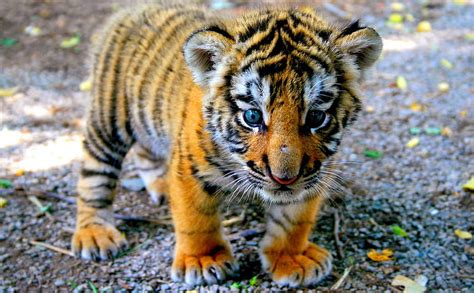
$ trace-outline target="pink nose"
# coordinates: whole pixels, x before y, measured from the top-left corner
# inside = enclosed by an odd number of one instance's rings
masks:
[[[294,178],[280,178],[273,175],[270,176],[274,179],[273,180],[280,184],[285,185],[289,185],[295,182],[298,178],[298,176],[292,177]]]

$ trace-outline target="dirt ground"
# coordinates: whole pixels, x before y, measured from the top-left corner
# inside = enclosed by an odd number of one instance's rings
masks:
[[[347,23],[349,19],[361,18],[364,24],[375,27],[384,39],[384,53],[365,85],[365,111],[344,138],[339,156],[346,179],[345,185],[323,209],[311,239],[332,251],[335,261],[333,274],[313,289],[328,290],[340,279],[346,269],[351,270],[338,290],[402,292],[403,288],[390,285],[398,274],[413,279],[420,275],[427,276],[427,290],[472,292],[474,285],[474,241],[455,236],[455,229],[473,232],[474,193],[461,188],[473,175],[474,145],[474,40],[474,8],[472,2],[438,1],[403,1],[403,25],[386,22],[397,9],[388,1],[358,1],[306,2],[320,9],[322,14],[337,23]],[[186,290],[193,288],[172,282],[169,276],[174,238],[167,208],[153,206],[145,192],[119,187],[115,212],[129,219],[120,221],[119,228],[126,234],[132,249],[112,262],[93,263],[75,259],[67,254],[74,222],[75,207],[70,202],[76,194],[75,188],[81,156],[80,146],[83,117],[89,97],[88,92],[79,90],[79,84],[87,78],[88,45],[95,29],[113,12],[135,2],[131,1],[57,1],[39,0],[23,1],[7,0],[0,2],[0,88],[18,87],[15,94],[0,98],[0,178],[12,183],[12,187],[0,186],[0,198],[9,201],[0,211],[0,292],[36,290],[117,291]],[[264,232],[264,215],[259,207],[252,204],[223,207],[224,219],[238,220],[224,228],[241,266],[240,276],[223,284],[197,288],[201,290],[282,290],[261,269],[257,254],[258,242]],[[225,8],[232,13],[241,13],[252,4],[238,2],[214,1],[206,4],[215,8]],[[371,249],[381,250],[391,248],[395,254],[389,262],[375,262],[366,256]],[[60,42],[77,34],[81,37],[80,44],[71,48],[61,48]],[[433,29],[429,32],[416,32],[419,21],[428,21]],[[135,178],[134,166],[127,163],[123,172],[123,178]],[[41,34],[35,37],[24,32],[28,26],[41,28]],[[37,242],[46,243],[65,250],[60,252],[38,246]],[[407,82],[407,90],[397,87],[396,80],[401,75]],[[393,233],[393,225],[398,225],[408,234],[404,237]],[[417,146],[409,149],[405,144],[415,137],[420,139]],[[449,83],[449,91],[440,91],[438,87],[441,82]],[[146,217],[152,221],[137,221],[137,217]],[[43,211],[34,202],[34,197],[40,201]],[[9,44],[4,39],[15,39],[16,44]],[[375,159],[366,150],[376,150]]]

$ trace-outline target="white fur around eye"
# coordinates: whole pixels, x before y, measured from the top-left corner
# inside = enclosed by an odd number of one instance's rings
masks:
[[[311,128],[310,130],[313,135],[314,135],[318,132],[316,131],[326,126],[329,122],[331,118],[330,115],[329,115],[325,113],[325,119],[321,125],[315,128]]]
[[[259,132],[260,128],[259,127],[255,127],[248,125],[244,118],[245,110],[243,110],[237,115],[239,115],[238,118],[242,124],[249,128],[251,128],[254,133],[255,133]],[[247,108],[249,109],[256,108],[252,106],[252,107]]]

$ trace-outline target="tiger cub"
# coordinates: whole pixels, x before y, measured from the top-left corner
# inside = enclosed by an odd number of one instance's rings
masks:
[[[175,253],[171,271],[172,280],[195,285],[222,282],[238,273],[238,265],[222,232],[219,208],[221,203],[255,199],[267,207],[267,228],[258,250],[264,268],[279,285],[302,286],[315,284],[330,273],[332,257],[329,251],[307,240],[311,231],[333,175],[329,159],[336,151],[345,128],[354,121],[361,108],[360,80],[366,70],[374,63],[381,53],[382,41],[374,29],[360,26],[357,21],[342,29],[325,23],[312,9],[271,9],[252,12],[234,19],[218,17],[201,8],[147,6],[141,9],[123,12],[113,18],[105,28],[96,51],[93,69],[93,99],[87,119],[84,144],[84,160],[78,184],[77,223],[71,246],[75,254],[85,259],[110,259],[128,244],[115,226],[112,207],[116,186],[124,156],[131,151],[140,174],[153,200],[160,203],[165,195],[170,203],[176,234]]]

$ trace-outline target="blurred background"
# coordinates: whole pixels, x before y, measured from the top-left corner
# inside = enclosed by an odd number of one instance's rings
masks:
[[[473,240],[474,178],[474,2],[469,0],[351,1],[179,1],[185,4],[197,3],[231,16],[239,15],[250,9],[272,5],[312,6],[328,21],[341,26],[359,18],[364,25],[374,27],[383,37],[385,51],[364,85],[365,98],[364,112],[343,140],[340,152],[341,168],[345,175],[343,185],[324,210],[311,238],[333,252],[335,259],[334,273],[317,288],[402,291],[404,287],[393,281],[401,276],[428,290],[471,291],[474,284]],[[172,283],[168,275],[174,241],[168,207],[153,207],[136,176],[133,165],[126,164],[116,206],[122,228],[133,248],[112,263],[96,264],[79,261],[68,255],[69,243],[74,223],[74,201],[76,180],[80,164],[83,117],[89,99],[88,50],[95,31],[108,16],[121,9],[152,1],[109,1],[1,0],[0,5],[0,263],[0,290],[52,289],[159,290],[191,289],[183,285]],[[264,216],[251,203],[237,207],[224,207],[224,219],[234,219],[225,229],[241,263],[242,276],[210,290],[251,288],[280,290],[260,269],[256,246],[265,229]],[[384,255],[383,249],[392,249],[393,255]],[[245,217],[240,216],[244,207]]]

